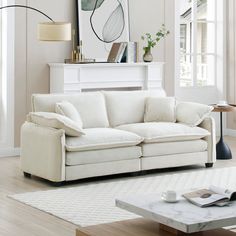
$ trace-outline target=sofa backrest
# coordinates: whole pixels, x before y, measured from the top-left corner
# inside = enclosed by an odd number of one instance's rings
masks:
[[[104,91],[103,94],[105,95],[107,111],[110,125],[112,127],[118,126],[124,124],[137,123],[144,122],[144,118],[145,106],[146,98],[151,96],[162,97],[166,96],[165,91],[161,89],[159,90],[147,91],[141,90],[143,91]]]
[[[83,123],[83,127],[86,128],[105,127],[109,127],[109,123],[106,108],[104,95],[100,92],[85,92],[87,93],[73,94],[34,94],[32,97],[32,112],[55,112],[55,104],[58,102],[67,101],[73,104],[79,112]]]

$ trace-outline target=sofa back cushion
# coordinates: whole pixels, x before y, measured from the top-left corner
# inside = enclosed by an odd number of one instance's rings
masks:
[[[161,90],[145,91],[105,91],[103,92],[105,96],[108,116],[110,125],[112,127],[114,127],[125,124],[136,123],[144,122],[144,118],[146,98],[149,97],[165,97],[165,93],[164,90],[160,89]]]
[[[100,92],[85,92],[87,93],[73,94],[36,94],[32,96],[32,112],[55,112],[56,103],[64,101],[67,101],[74,105],[74,106],[78,111],[81,117],[83,124],[83,128],[90,128],[109,127],[109,124],[106,109],[105,100],[103,94]]]

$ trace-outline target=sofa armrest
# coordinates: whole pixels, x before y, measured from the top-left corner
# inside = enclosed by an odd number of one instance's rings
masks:
[[[203,128],[207,130],[211,133],[211,135],[204,138],[204,140],[206,140],[208,144],[208,163],[214,163],[216,160],[216,137],[215,126],[215,122],[214,118],[210,117],[206,117],[208,118],[205,118],[199,126],[199,127]]]
[[[22,125],[21,132],[21,167],[24,172],[44,178],[54,182],[60,182],[65,180],[65,135],[64,131],[52,128],[44,127],[34,124],[30,122],[26,122]]]

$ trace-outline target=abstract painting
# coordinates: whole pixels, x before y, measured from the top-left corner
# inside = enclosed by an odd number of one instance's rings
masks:
[[[86,58],[95,59],[98,61],[106,61],[113,42],[120,42],[129,41],[129,17],[128,0],[77,0],[77,12],[78,34],[78,40],[82,40],[82,45],[83,53]]]

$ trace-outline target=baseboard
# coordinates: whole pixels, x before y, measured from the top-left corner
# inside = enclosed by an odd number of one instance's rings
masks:
[[[20,148],[0,148],[0,157],[10,157],[19,156],[20,154]]]
[[[232,137],[236,137],[236,130],[232,129],[225,129],[225,135],[232,136]]]

